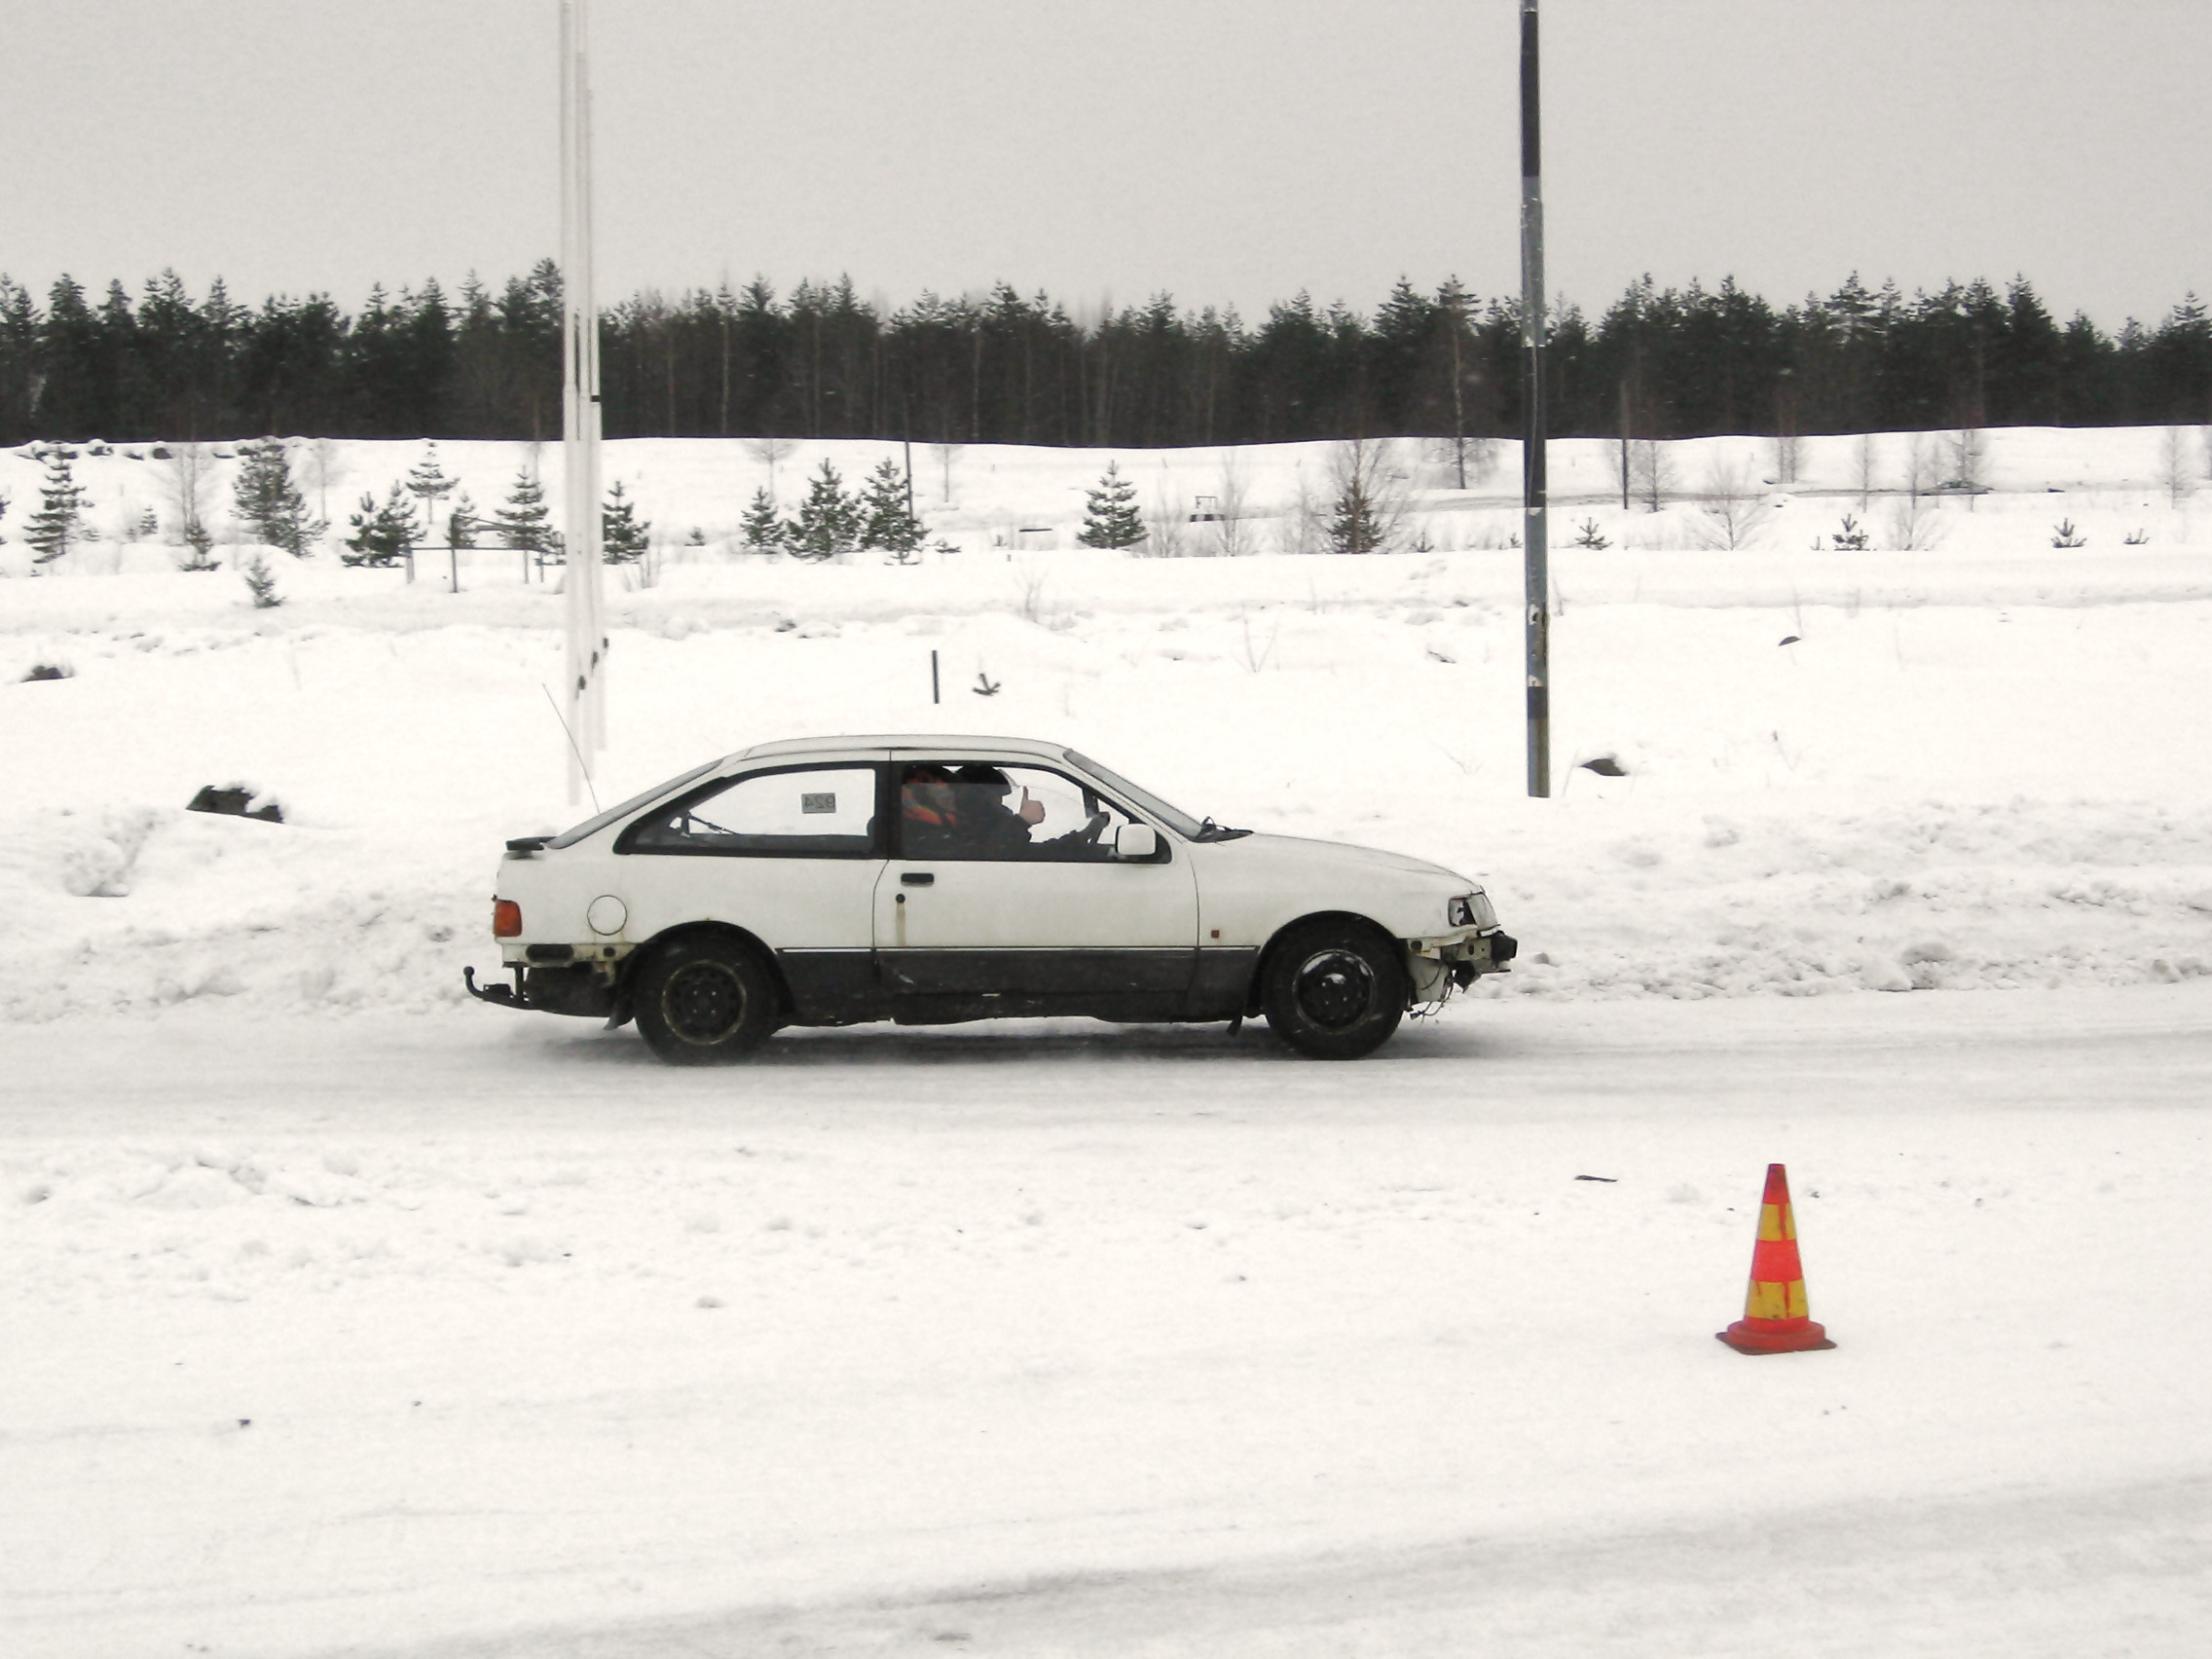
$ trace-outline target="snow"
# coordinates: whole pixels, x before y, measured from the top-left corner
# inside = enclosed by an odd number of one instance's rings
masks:
[[[624,1033],[468,1004],[498,841],[573,821],[552,711],[561,602],[491,553],[443,577],[283,564],[280,610],[254,612],[235,572],[176,574],[161,548],[105,541],[0,593],[0,899],[18,970],[0,987],[1,1651],[41,1654],[1209,1653],[2195,1653],[2212,1605],[2212,1426],[2202,1385],[2212,1279],[2195,1268],[2212,1055],[2212,529],[2157,486],[2157,432],[1989,433],[1991,496],[1942,501],[1929,550],[1815,552],[1854,497],[1850,440],[1808,440],[1805,474],[1749,549],[1705,549],[1694,503],[1656,516],[1604,506],[1606,446],[1557,446],[1554,541],[1595,516],[1611,548],[1555,547],[1555,799],[1523,794],[1519,574],[1507,448],[1476,498],[1427,486],[1434,551],[1392,558],[1146,559],[990,544],[1005,527],[1049,526],[1063,550],[1105,455],[975,449],[915,462],[941,557],[818,568],[670,545],[656,582],[616,592],[608,801],[715,753],[809,732],[934,728],[1053,736],[1222,821],[1403,849],[1485,879],[1524,959],[1356,1067],[1295,1061],[1263,1031],[1015,1024],[784,1034],[737,1072],[671,1072]],[[1823,1354],[1747,1360],[1711,1340],[1739,1310],[1762,1172],[1788,1161]],[[664,535],[729,524],[766,473],[738,444],[609,446]],[[1240,456],[1254,501],[1278,508],[1326,463],[1319,445]],[[421,446],[342,445],[328,458],[352,495],[403,473]],[[281,826],[183,811],[199,787],[240,783],[282,803]],[[448,445],[439,455],[490,505],[523,447]],[[160,465],[118,451],[79,462],[102,512]],[[854,479],[882,447],[807,445],[777,467],[785,493],[826,453]],[[1123,459],[1202,494],[1220,455]],[[36,468],[8,454],[0,491],[34,499]],[[2048,546],[2061,508],[2089,545]]]

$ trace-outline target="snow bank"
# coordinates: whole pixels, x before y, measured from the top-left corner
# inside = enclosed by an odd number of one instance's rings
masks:
[[[1931,502],[1932,549],[1839,551],[1828,522],[1854,503],[1805,491],[1847,488],[1852,440],[1808,440],[1803,479],[1742,549],[1692,546],[1704,510],[1561,512],[1611,528],[1610,547],[1555,550],[1555,799],[1523,793],[1518,553],[1502,545],[1391,558],[1151,559],[986,545],[989,516],[1066,526],[1102,456],[973,448],[944,459],[957,508],[938,511],[962,549],[907,570],[866,561],[816,568],[704,548],[670,548],[652,585],[617,575],[608,799],[713,755],[767,738],[853,729],[987,730],[1061,737],[1224,822],[1401,847],[1488,880],[1525,957],[1487,996],[1667,997],[2162,981],[2204,974],[2212,960],[2212,851],[2200,756],[2212,752],[2212,531],[2147,495],[2157,433],[1989,433],[1996,495]],[[11,791],[0,810],[0,889],[17,949],[0,1014],[17,1020],[220,1004],[288,1012],[454,1006],[463,964],[490,962],[484,912],[499,841],[584,816],[561,794],[565,748],[547,692],[559,674],[561,601],[505,554],[476,554],[450,592],[437,557],[404,574],[285,563],[280,610],[252,611],[234,573],[97,572],[160,554],[104,543],[0,592],[0,714]],[[738,444],[617,444],[612,473],[667,492],[664,525],[725,511],[765,475]],[[1325,461],[1325,446],[1284,446],[1232,457],[1269,501]],[[1444,543],[1480,541],[1504,506],[1431,488],[1421,498]],[[282,802],[282,826],[184,813],[200,787],[240,783]],[[487,501],[517,446],[453,445],[440,453]],[[328,460],[346,477],[398,467],[414,446],[342,444]],[[85,461],[96,497],[162,464],[118,454]],[[1223,457],[1182,451],[1140,463],[1195,483]],[[2049,546],[2055,478],[2088,546]],[[853,472],[867,446],[802,446],[778,476],[831,452]],[[1568,483],[1604,464],[1604,446],[1565,446]],[[1749,464],[1761,447],[1715,439],[1696,450]],[[1578,764],[1604,756],[1626,771],[1607,779]],[[929,702],[933,650],[945,700]],[[39,663],[70,677],[23,682]]]

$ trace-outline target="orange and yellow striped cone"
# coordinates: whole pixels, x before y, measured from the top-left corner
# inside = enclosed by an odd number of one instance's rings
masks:
[[[1785,1166],[1774,1162],[1767,1173],[1744,1317],[1716,1337],[1739,1352],[1757,1354],[1834,1348],[1823,1326],[1810,1319]]]

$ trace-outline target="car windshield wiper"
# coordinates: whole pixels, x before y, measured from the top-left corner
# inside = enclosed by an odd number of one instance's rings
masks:
[[[1245,836],[1253,833],[1250,830],[1220,826],[1209,816],[1204,819],[1193,839],[1199,842],[1221,841]]]

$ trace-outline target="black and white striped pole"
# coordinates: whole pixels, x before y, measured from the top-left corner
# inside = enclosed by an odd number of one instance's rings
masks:
[[[561,0],[562,144],[562,255],[564,387],[564,573],[567,631],[567,712],[570,797],[574,803],[591,788],[595,759],[606,744],[605,680],[608,641],[604,612],[600,476],[601,414],[600,358],[593,281],[591,98],[588,59],[590,0]]]
[[[1544,361],[1546,312],[1544,291],[1539,103],[1538,0],[1523,0],[1521,11],[1522,310],[1525,405],[1524,505],[1528,792],[1532,798],[1550,795],[1549,625],[1545,386]]]

